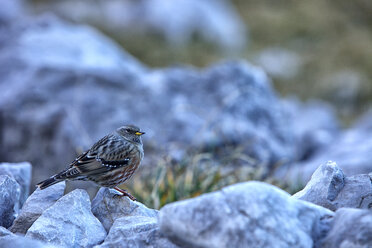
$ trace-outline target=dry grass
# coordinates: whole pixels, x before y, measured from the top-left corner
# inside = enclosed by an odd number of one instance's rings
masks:
[[[134,194],[140,202],[144,203],[146,206],[158,209],[168,203],[197,196],[201,194],[218,190],[225,186],[244,181],[255,180],[264,181],[278,186],[285,189],[294,189],[280,183],[268,174],[264,167],[256,164],[254,160],[240,152],[240,149],[236,149],[230,155],[217,158],[215,154],[207,152],[205,153],[196,153],[190,154],[182,161],[176,162],[167,157],[159,161],[154,167],[144,166],[141,170],[136,173],[127,186],[130,192]]]

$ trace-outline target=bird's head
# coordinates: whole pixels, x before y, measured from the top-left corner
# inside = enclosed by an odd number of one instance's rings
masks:
[[[141,138],[140,136],[144,134],[145,134],[145,132],[141,132],[139,128],[137,126],[131,125],[126,125],[117,129],[116,132],[125,139],[131,142],[137,143],[138,144],[142,144]]]

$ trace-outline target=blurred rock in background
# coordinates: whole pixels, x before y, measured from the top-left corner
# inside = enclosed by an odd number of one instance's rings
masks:
[[[372,171],[371,160],[372,145],[368,138],[372,135],[371,123],[372,117],[371,112],[369,112],[351,128],[343,132],[329,144],[322,149],[307,160],[295,164],[291,166],[282,168],[282,172],[285,171],[287,179],[292,182],[296,181],[302,183],[306,182],[317,167],[325,161],[330,160],[336,161],[342,170],[348,175],[367,174]]]
[[[266,71],[268,75],[274,78],[279,78],[283,80],[287,80],[295,77],[301,72],[303,64],[303,58],[299,55],[296,52],[281,48],[277,48],[268,48],[259,53],[254,61]]]
[[[59,15],[67,19],[77,22],[88,23],[114,33],[124,33],[140,35],[151,33],[160,35],[168,41],[170,45],[184,45],[190,42],[193,36],[199,36],[203,40],[229,50],[242,50],[246,44],[246,27],[233,6],[229,0],[175,0],[171,1],[165,0],[153,0],[149,1],[145,0],[117,0],[109,1],[101,0],[92,2],[88,0],[66,0],[64,1],[46,1],[39,5],[38,11],[52,10]]]
[[[1,0],[0,3],[1,8],[0,9],[0,28],[2,28],[2,26],[7,25],[13,22],[22,17],[25,13],[25,1],[23,0]]]

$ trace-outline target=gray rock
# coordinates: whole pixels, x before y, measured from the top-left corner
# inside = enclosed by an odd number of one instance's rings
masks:
[[[365,208],[367,209],[372,208],[372,175],[357,175],[349,177],[346,177],[336,163],[330,161],[325,164],[321,165],[314,173],[311,179],[304,189],[294,195],[294,198],[307,201],[327,208],[334,211],[340,208]]]
[[[120,247],[124,248],[128,247],[145,247],[174,248],[178,247],[163,236],[159,233],[157,223],[157,219],[152,217],[142,216],[126,216],[115,220],[114,224],[111,229],[103,244],[97,247],[103,248],[106,247]]]
[[[51,206],[59,199],[63,196],[65,188],[65,182],[62,182],[51,186],[43,190],[37,189],[34,191],[32,195],[28,198],[20,212],[18,216],[13,223],[10,229],[13,233],[18,233],[25,234],[31,226],[40,216],[43,212],[45,210]]]
[[[176,243],[188,247],[306,247],[317,247],[317,241],[325,235],[329,228],[329,220],[334,214],[327,209],[306,202],[293,199],[285,192],[273,186],[259,182],[249,182],[232,185],[216,192],[205,194],[199,197],[169,204],[163,207],[159,213],[159,223],[160,231]]]
[[[99,10],[87,0],[65,0],[56,2],[46,2],[41,8],[55,11],[56,13],[76,22],[83,22],[99,26],[112,32],[129,32],[142,35],[157,33],[164,37],[168,42],[174,45],[182,45],[192,40],[194,34],[196,34],[204,40],[218,45],[222,48],[235,50],[243,48],[246,43],[247,32],[243,22],[232,4],[227,0],[206,0],[202,1],[194,0],[178,0],[168,1],[164,0],[142,1],[134,1],[116,0],[106,1],[98,0],[96,4],[100,6]]]
[[[36,248],[56,248],[56,246],[49,244],[44,243],[40,241],[21,236],[16,235],[12,234],[14,235],[8,235],[4,237],[0,237],[0,247],[5,248],[31,248],[29,247]]]
[[[2,226],[0,226],[0,237],[2,237],[10,235],[14,235],[13,233],[4,227]]]
[[[286,80],[293,78],[298,75],[301,71],[304,63],[303,59],[300,55],[293,51],[277,47],[271,47],[267,48],[258,54],[256,60],[257,64],[261,66],[270,76],[281,79]]]
[[[372,142],[366,138],[372,136],[372,129],[369,124],[364,124],[366,120],[371,120],[372,116],[372,112],[368,112],[366,116],[362,117],[362,121],[358,121],[353,127],[345,131],[335,139],[328,145],[319,150],[316,154],[307,160],[296,163],[287,168],[285,178],[283,175],[282,180],[286,180],[290,182],[296,181],[305,185],[318,166],[326,161],[331,160],[336,162],[346,175],[368,174],[372,171],[372,167],[370,161],[370,155],[372,151]]]
[[[29,191],[31,180],[31,175],[32,167],[30,163],[28,162],[23,162],[19,163],[1,163],[0,166],[0,175],[7,175],[13,177],[21,187],[20,196],[20,200],[19,207],[23,207],[22,206],[26,200],[29,195]]]
[[[26,237],[32,238],[47,242],[56,245],[64,247],[91,247],[102,242],[106,236],[106,232],[99,220],[94,217],[91,211],[91,204],[88,194],[83,190],[77,189],[62,197],[52,206],[45,210],[42,214],[27,231]]]
[[[325,238],[322,241],[322,248],[365,248],[372,247],[372,212],[369,210],[352,209],[348,208],[343,208],[338,210],[337,209],[333,222],[332,227]]]
[[[2,25],[8,25],[12,22],[16,21],[16,20],[24,15],[25,5],[24,7],[25,0],[0,0],[0,7],[1,5],[0,12],[0,29]]]
[[[102,187],[98,192],[96,196],[92,202],[92,211],[94,215],[98,218],[108,232],[115,221],[121,217],[128,216],[138,216],[153,217],[157,217],[157,210],[147,208],[146,206],[139,202],[130,200],[128,197],[118,197],[111,193],[109,189]]]
[[[337,118],[336,111],[328,104],[319,100],[311,100],[304,103],[300,102],[297,98],[291,97],[293,98],[282,100],[282,106],[292,123],[291,127],[295,137],[296,147],[296,160],[301,161],[309,159],[317,153],[332,143],[338,136],[341,132],[339,122]]]
[[[6,175],[0,175],[0,226],[7,228],[12,225],[12,223],[18,213],[19,202],[20,192],[20,187],[16,181],[12,178]]]

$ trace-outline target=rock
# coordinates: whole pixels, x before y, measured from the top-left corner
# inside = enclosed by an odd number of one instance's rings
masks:
[[[130,200],[128,197],[117,197],[107,188],[102,188],[98,192],[96,196],[92,202],[92,212],[99,220],[102,223],[106,230],[108,232],[115,221],[121,217],[128,216],[141,216],[157,218],[157,210],[147,208],[146,206],[139,202]]]
[[[19,208],[20,187],[16,181],[12,178],[6,175],[0,175],[0,226],[7,228],[11,226],[14,219],[18,212]]]
[[[169,204],[163,207],[159,213],[159,225],[161,233],[177,244],[187,247],[313,247],[318,245],[317,241],[323,237],[328,230],[333,213],[327,209],[306,202],[293,199],[285,192],[273,186],[259,182],[248,182],[233,185],[216,192],[205,194],[199,197]]]
[[[45,210],[51,206],[59,199],[63,196],[65,188],[65,182],[62,182],[51,186],[43,190],[37,189],[32,194],[27,200],[13,224],[9,229],[14,233],[18,233],[25,234],[34,222],[40,217],[44,210]]]
[[[32,238],[47,242],[58,246],[67,247],[91,247],[102,242],[106,236],[106,232],[99,220],[94,217],[91,211],[91,204],[88,194],[83,190],[77,189],[62,197],[53,205],[44,211],[40,217],[36,220],[26,233],[26,237]]]
[[[365,138],[372,135],[372,128],[369,128],[369,124],[363,124],[365,121],[357,121],[355,125],[342,133],[328,145],[320,150],[313,156],[307,160],[292,164],[291,166],[287,168],[285,177],[282,175],[281,179],[291,182],[296,181],[301,184],[305,184],[310,178],[312,174],[318,167],[318,166],[326,161],[331,160],[336,162],[346,175],[350,175],[367,174],[371,172],[370,155],[372,151],[372,142]],[[371,120],[372,116],[372,112],[368,112],[371,116],[362,117],[362,120]]]
[[[106,247],[138,247],[167,248],[169,247],[174,248],[178,247],[163,236],[159,233],[156,218],[152,217],[142,216],[127,216],[116,219],[111,229],[103,244],[97,247],[103,248]]]
[[[9,235],[4,237],[0,237],[0,247],[5,248],[15,248],[13,247],[22,248],[30,248],[28,247],[37,248],[56,248],[56,246],[49,244],[44,243],[40,241],[31,239],[26,237],[16,235],[12,234],[14,235]]]
[[[142,1],[135,1],[117,0],[105,1],[99,0],[96,4],[100,6],[99,10],[88,1],[84,0],[72,1],[67,0],[54,3],[46,3],[40,8],[52,10],[68,19],[78,22],[83,22],[93,24],[112,32],[116,33],[120,32],[144,35],[152,34],[156,33],[165,38],[165,40],[174,45],[181,45],[190,42],[196,33],[199,37],[204,40],[218,45],[224,49],[238,50],[243,48],[246,43],[247,32],[243,22],[232,4],[227,0],[212,1],[210,0],[201,1],[195,0],[180,0],[168,1],[164,0]]]
[[[334,141],[341,132],[339,122],[337,118],[335,110],[328,104],[319,100],[312,100],[302,103],[297,98],[291,98],[282,100],[282,105],[288,117],[292,122],[291,128],[294,133],[296,144],[296,152],[297,156],[296,160],[301,161],[307,160],[323,149]]]
[[[13,233],[5,228],[6,227],[0,226],[0,237],[8,236],[9,235],[13,235]]]
[[[304,189],[294,195],[294,198],[307,201],[327,208],[334,211],[340,208],[365,208],[367,209],[372,208],[372,175],[357,175],[349,177],[346,177],[336,163],[330,161],[325,164],[321,165],[314,173],[311,179]]]
[[[301,56],[293,51],[281,48],[276,47],[272,47],[268,48],[259,53],[256,59],[257,64],[263,68],[268,74],[274,78],[278,78],[284,80],[292,79],[300,73],[302,69],[304,62]]]
[[[1,163],[0,166],[0,175],[7,175],[14,178],[17,182],[19,185],[21,189],[20,194],[20,200],[19,207],[23,207],[22,206],[26,200],[29,195],[29,191],[31,180],[31,175],[32,167],[30,163],[28,162],[23,162],[19,163]]]
[[[326,237],[322,241],[322,248],[347,248],[351,247],[356,248],[363,248],[372,247],[372,212],[369,210],[365,210],[345,208],[342,208],[336,211],[332,226]]]
[[[325,74],[318,79],[318,83],[319,85],[317,90],[321,98],[325,98],[335,106],[337,106],[338,112],[339,114],[349,118],[356,115],[355,111],[360,111],[360,107],[359,99],[365,99],[368,95],[370,85],[369,82],[368,75],[364,73],[359,70],[354,70],[350,68],[346,68],[348,69],[343,69],[329,72]]]
[[[8,25],[12,22],[16,21],[16,20],[24,15],[25,6],[25,1],[23,0],[0,0],[0,6],[1,4],[0,13],[0,30],[2,25]]]

